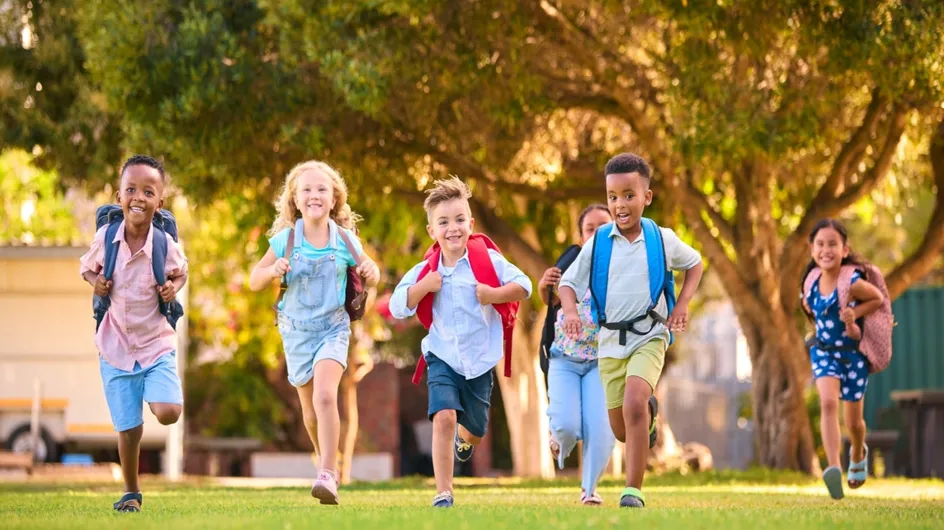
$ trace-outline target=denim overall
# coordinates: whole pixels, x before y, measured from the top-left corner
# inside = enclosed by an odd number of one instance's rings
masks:
[[[291,269],[287,276],[288,284],[283,301],[283,306],[278,315],[278,327],[283,340],[289,381],[295,387],[303,386],[311,380],[315,363],[327,359],[334,360],[346,369],[350,335],[350,318],[340,300],[340,284],[336,252],[332,252],[314,260],[302,256],[301,249],[304,239],[303,231],[304,225],[300,218],[296,223],[293,248],[288,250]],[[334,251],[339,248],[337,224],[329,220],[329,246]]]

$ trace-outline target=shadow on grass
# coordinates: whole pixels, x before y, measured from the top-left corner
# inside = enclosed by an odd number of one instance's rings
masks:
[[[806,485],[816,482],[816,478],[801,473],[758,468],[745,471],[729,470],[682,474],[677,472],[655,475],[651,474],[646,476],[646,486],[683,487],[706,485],[762,484],[767,485]],[[579,488],[580,482],[578,478],[564,478],[547,480],[512,477],[482,478],[456,477],[455,484],[464,489],[478,489],[499,488],[511,490],[532,490],[570,488]],[[71,491],[83,491],[89,493],[112,493],[119,490],[121,486],[119,482],[66,482],[39,481],[0,483],[0,495],[7,493],[41,493]],[[217,491],[242,490],[246,488],[218,485],[213,483],[213,477],[190,476],[181,483],[171,483],[158,476],[144,476],[142,480],[144,489],[151,492],[212,489]],[[427,489],[434,483],[432,477],[410,476],[384,482],[356,482],[342,488],[349,491],[385,491]],[[607,477],[600,481],[600,487],[623,487],[623,478]],[[273,486],[270,490],[295,490],[299,486]]]

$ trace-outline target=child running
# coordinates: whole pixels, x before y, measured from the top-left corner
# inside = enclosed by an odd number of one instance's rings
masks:
[[[615,441],[608,422],[605,398],[597,361],[597,337],[599,328],[592,315],[589,288],[577,304],[583,330],[577,339],[572,339],[564,333],[564,312],[557,312],[554,338],[549,350],[548,381],[549,406],[547,411],[551,430],[551,452],[557,460],[560,469],[564,468],[564,460],[571,452],[579,440],[583,441],[582,476],[580,501],[587,506],[601,505],[604,501],[595,491],[596,486],[610,460]],[[550,310],[559,304],[555,290],[563,272],[567,270],[573,259],[565,259],[579,247],[572,247],[557,260],[557,265],[546,270],[538,284],[540,296]],[[580,215],[578,221],[582,245],[591,238],[599,227],[613,221],[609,211],[604,204],[589,205]]]
[[[666,349],[671,339],[670,332],[683,331],[687,325],[689,304],[703,273],[701,257],[693,248],[681,241],[671,229],[659,227],[643,216],[644,209],[652,202],[649,164],[637,155],[625,153],[613,157],[605,166],[607,204],[614,223],[604,225],[586,242],[573,265],[563,275],[559,288],[566,334],[575,340],[580,338],[584,325],[577,306],[578,295],[591,291],[591,308],[601,328],[599,335],[599,370],[604,389],[611,428],[616,438],[625,443],[627,477],[620,501],[620,507],[642,507],[646,504],[641,490],[649,447],[653,441],[657,409],[653,393],[662,372]],[[686,270],[685,279],[676,304],[672,270]]]
[[[278,215],[269,234],[270,248],[251,272],[249,283],[252,290],[259,291],[269,286],[273,280],[283,279],[288,286],[278,304],[278,326],[284,346],[289,382],[296,387],[301,403],[305,425],[316,452],[320,453],[320,469],[310,494],[324,504],[339,504],[337,466],[340,426],[337,394],[340,380],[346,367],[352,320],[345,308],[348,267],[355,267],[368,286],[376,286],[380,272],[374,261],[363,255],[363,249],[356,235],[338,226],[335,220],[343,209],[346,213],[347,189],[342,177],[325,162],[309,161],[292,168],[275,203]]]
[[[94,289],[97,307],[103,307],[95,337],[100,357],[100,370],[106,399],[114,428],[118,433],[118,447],[125,492],[113,508],[120,512],[141,512],[143,499],[138,482],[138,466],[143,428],[142,408],[145,401],[156,418],[163,425],[175,424],[182,412],[183,399],[181,383],[177,372],[175,320],[166,311],[188,279],[188,262],[179,244],[156,223],[163,227],[164,212],[171,219],[170,213],[162,210],[166,176],[162,163],[149,156],[135,155],[128,159],[121,169],[117,201],[121,206],[105,216],[105,224],[97,230],[89,250],[80,260],[80,274]],[[158,282],[157,273],[166,277],[163,283]],[[151,262],[164,255],[164,263]]]
[[[428,417],[433,423],[433,463],[437,493],[432,502],[433,507],[452,507],[454,460],[467,461],[486,433],[492,388],[494,384],[492,369],[502,357],[505,337],[502,319],[496,307],[530,297],[532,286],[530,279],[493,248],[490,240],[480,234],[472,234],[474,224],[469,203],[471,191],[456,177],[436,182],[424,204],[428,219],[427,232],[435,242],[427,261],[417,264],[404,276],[391,297],[390,310],[394,318],[403,319],[416,314],[419,306],[421,321],[425,310],[431,309],[429,332],[420,345],[427,365]],[[493,287],[477,281],[485,272],[497,276],[499,287]]]
[[[836,219],[823,219],[815,225],[809,237],[811,259],[804,274],[803,308],[815,323],[815,339],[809,347],[811,366],[820,400],[821,416],[821,433],[829,467],[824,471],[823,478],[831,497],[837,500],[843,498],[842,473],[840,467],[840,443],[839,402],[843,401],[845,420],[851,442],[847,482],[854,490],[866,482],[868,449],[865,444],[866,425],[863,414],[864,398],[868,382],[869,362],[859,348],[859,340],[862,336],[861,320],[881,307],[885,299],[884,294],[863,275],[858,268],[865,270],[866,263],[850,250],[846,228]],[[846,265],[855,267],[846,281],[848,285],[842,285],[841,275]],[[848,288],[848,305],[844,306],[839,302],[843,298],[841,290]],[[815,270],[820,274],[813,282],[810,273]]]

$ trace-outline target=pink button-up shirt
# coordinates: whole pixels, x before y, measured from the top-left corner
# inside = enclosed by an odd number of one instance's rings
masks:
[[[176,350],[176,338],[175,331],[160,312],[158,305],[159,295],[151,264],[154,228],[150,228],[145,245],[132,256],[125,240],[125,226],[123,221],[113,241],[119,243],[110,296],[111,304],[96,334],[96,346],[107,363],[121,370],[132,372],[136,361],[144,369],[153,364],[162,356]],[[106,225],[96,232],[90,250],[80,258],[80,275],[88,271],[99,273],[103,270]],[[187,270],[187,261],[178,243],[168,236],[168,249],[165,269],[167,278],[177,277]]]

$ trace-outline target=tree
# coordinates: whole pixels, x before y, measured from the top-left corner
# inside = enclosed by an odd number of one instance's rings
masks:
[[[440,4],[424,2],[207,2],[202,6],[109,0],[72,14],[91,86],[122,118],[123,146],[165,153],[182,189],[192,197],[217,197],[250,188],[270,191],[292,163],[314,156],[332,161],[350,182],[355,209],[371,212],[363,231],[376,247],[390,253],[390,270],[403,270],[426,246],[416,208],[425,182],[452,172],[474,183],[476,219],[532,278],[537,278],[566,240],[565,224],[572,202],[601,197],[600,169],[608,156],[623,150],[639,151],[652,162],[663,224],[685,223],[732,297],[751,350],[760,463],[776,467],[814,470],[812,439],[800,392],[809,376],[802,348],[796,295],[806,255],[805,235],[818,218],[838,215],[870,194],[892,171],[902,137],[923,141],[941,127],[944,6],[932,1],[885,3],[798,1],[741,3],[700,1],[563,3],[550,0]],[[927,154],[934,172],[915,179],[935,193],[935,205],[922,240],[888,277],[894,296],[933,267],[944,241],[941,184],[944,172],[934,139]],[[525,389],[519,405],[532,404],[542,393],[533,349],[520,339],[512,387]],[[508,406],[510,420],[546,436],[539,414],[533,408]],[[521,454],[521,433],[513,433],[518,473],[546,474],[540,462]],[[520,333],[525,333],[535,314],[525,315]]]

